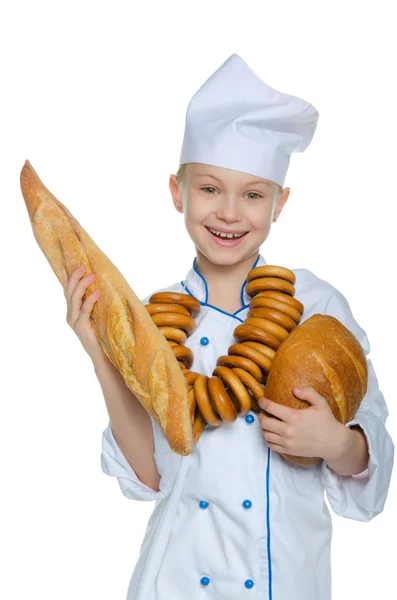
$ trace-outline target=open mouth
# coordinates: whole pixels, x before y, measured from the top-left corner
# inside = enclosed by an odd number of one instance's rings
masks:
[[[235,234],[226,234],[209,228],[209,227],[205,227],[211,235],[213,237],[220,241],[227,243],[231,243],[236,242],[240,240],[247,235],[248,232],[241,233]]]

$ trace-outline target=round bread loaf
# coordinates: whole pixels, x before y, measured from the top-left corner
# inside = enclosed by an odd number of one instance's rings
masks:
[[[297,398],[292,391],[294,387],[311,387],[327,400],[336,419],[344,425],[354,417],[367,390],[368,369],[366,357],[362,346],[353,334],[335,317],[319,314],[315,314],[293,330],[277,349],[266,381],[265,396],[273,401],[295,409],[307,408],[309,403]],[[319,458],[299,457],[280,453],[288,462],[303,466],[311,466],[322,460]]]

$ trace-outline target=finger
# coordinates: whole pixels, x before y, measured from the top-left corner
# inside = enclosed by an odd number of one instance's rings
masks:
[[[83,305],[81,309],[81,314],[88,318],[90,317],[93,307],[95,303],[98,299],[100,295],[100,290],[97,289],[88,296]]]
[[[310,387],[304,387],[302,388],[293,388],[293,393],[298,399],[305,400],[312,405],[317,405],[323,403],[324,399],[314,388]]]
[[[263,431],[262,434],[266,441],[269,443],[277,444],[285,449],[285,445],[281,436],[278,435],[271,432],[265,431]]]
[[[95,274],[91,273],[79,281],[69,301],[72,322],[76,320],[79,316],[82,307],[83,301],[83,297],[85,293],[87,288],[92,284],[95,278]]]
[[[272,451],[276,451],[276,452],[285,454],[288,453],[286,448],[278,444],[275,444],[271,442],[267,442],[267,444]]]
[[[72,297],[79,282],[83,276],[86,271],[86,267],[82,264],[72,272],[72,273],[69,280],[66,292],[66,296],[68,299]]]
[[[267,398],[261,398],[258,402],[259,406],[265,410],[273,416],[274,416],[285,422],[289,422],[295,409],[290,408],[274,402]]]
[[[260,422],[262,429],[275,433],[282,436],[285,432],[286,424],[282,421],[273,417],[266,416],[265,411],[260,411],[258,418]]]

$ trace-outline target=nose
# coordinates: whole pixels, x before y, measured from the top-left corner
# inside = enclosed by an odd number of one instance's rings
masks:
[[[216,217],[227,222],[234,222],[242,220],[242,206],[239,200],[239,198],[231,194],[229,195],[223,195],[220,199],[219,205],[217,208],[216,213]]]

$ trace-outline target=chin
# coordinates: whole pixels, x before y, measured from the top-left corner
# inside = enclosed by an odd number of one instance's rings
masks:
[[[212,249],[196,243],[195,245],[197,250],[207,258],[207,260],[213,264],[220,266],[231,266],[245,261],[259,250],[259,246],[255,246],[255,248],[249,249],[235,248],[237,249]]]

